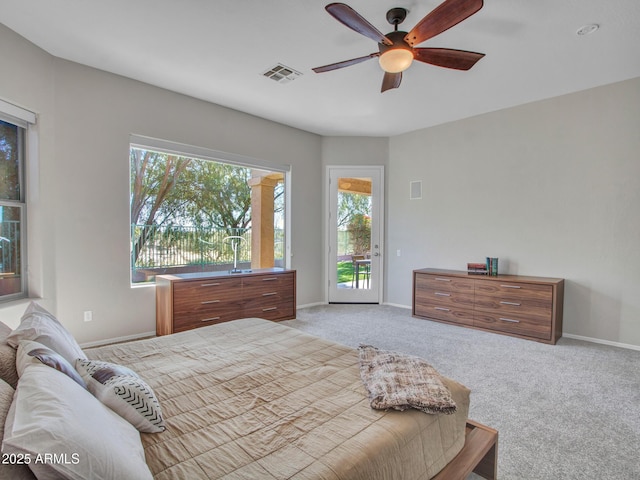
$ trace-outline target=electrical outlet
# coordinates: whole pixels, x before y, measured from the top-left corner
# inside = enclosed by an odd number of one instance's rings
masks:
[[[84,320],[85,322],[89,322],[92,321],[92,311],[84,311]]]
[[[401,255],[401,250],[399,249],[397,249],[397,257],[400,257]]]

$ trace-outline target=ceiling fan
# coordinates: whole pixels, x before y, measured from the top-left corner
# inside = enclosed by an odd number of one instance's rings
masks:
[[[484,0],[446,0],[416,24],[410,32],[398,31],[398,25],[405,20],[407,12],[404,8],[393,8],[387,12],[386,19],[394,27],[394,31],[385,35],[349,6],[342,3],[329,3],[325,8],[329,14],[349,28],[369,38],[378,42],[379,51],[368,55],[311,69],[317,73],[326,72],[357,64],[378,56],[380,66],[385,71],[380,92],[399,87],[402,79],[402,72],[408,68],[414,60],[438,66],[461,70],[469,70],[485,54],[461,50],[442,48],[414,48],[419,44],[443,32],[471,16],[482,8]]]

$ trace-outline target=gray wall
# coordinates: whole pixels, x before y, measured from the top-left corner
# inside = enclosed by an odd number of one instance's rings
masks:
[[[468,261],[482,261],[487,256],[499,256],[500,272],[565,278],[564,333],[640,346],[640,134],[640,78],[628,81],[500,111],[391,138],[388,178],[387,302],[411,306],[411,273],[414,268],[431,267],[465,269]],[[409,200],[409,183],[413,180],[423,180],[423,200]],[[402,256],[394,256],[398,248]]]
[[[39,165],[32,165],[38,181],[32,184],[29,207],[30,269],[42,269],[42,287],[34,294],[43,296],[42,304],[56,313],[81,343],[128,336],[155,330],[155,287],[129,287],[129,134],[134,133],[292,165],[292,266],[298,270],[298,304],[319,302],[321,295],[321,279],[316,273],[321,270],[322,183],[321,137],[262,119],[49,56],[0,24],[0,54],[4,71],[15,65],[11,75],[0,75],[0,97],[37,113],[40,133]],[[14,325],[24,309],[24,301],[0,309],[3,321]],[[92,310],[94,320],[89,323],[83,321],[83,310]]]

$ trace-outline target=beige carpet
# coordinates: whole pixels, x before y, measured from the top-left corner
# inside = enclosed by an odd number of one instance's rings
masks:
[[[297,319],[281,323],[355,347],[362,343],[423,357],[442,373],[466,385],[472,390],[470,417],[499,431],[498,478],[502,480],[557,480],[561,479],[600,480],[640,480],[640,352],[564,338],[554,346],[413,318],[409,310],[380,305],[326,305],[298,310]]]

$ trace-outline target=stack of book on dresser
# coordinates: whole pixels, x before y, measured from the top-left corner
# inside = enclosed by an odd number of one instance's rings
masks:
[[[467,271],[469,274],[484,275],[488,275],[489,273],[486,263],[467,263]]]
[[[498,274],[498,257],[486,257],[486,262],[476,262],[467,263],[467,270],[468,274],[486,275],[497,276]]]

